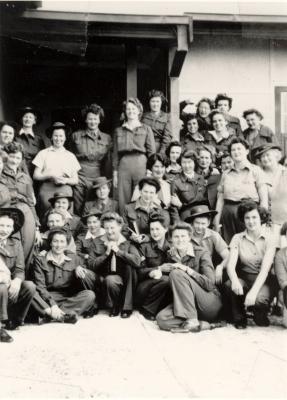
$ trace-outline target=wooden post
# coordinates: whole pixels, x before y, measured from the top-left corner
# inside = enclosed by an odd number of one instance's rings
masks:
[[[126,47],[126,62],[127,84],[127,98],[130,97],[137,97],[137,48],[135,45],[131,45],[127,44]]]
[[[181,126],[179,115],[179,81],[178,77],[173,77],[169,76],[169,92],[170,112],[171,120],[173,135],[173,140],[179,140],[179,134]],[[170,71],[174,58],[177,48],[173,47],[169,49],[169,61],[168,70]]]

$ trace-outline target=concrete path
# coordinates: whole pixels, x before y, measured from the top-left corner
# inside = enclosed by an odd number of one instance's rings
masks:
[[[215,397],[268,397],[287,398],[287,331],[279,326],[268,328],[251,327],[244,331],[238,331],[231,326],[211,331],[206,331],[196,334],[174,334],[160,331],[156,324],[146,320],[136,311],[130,319],[110,318],[103,313],[89,320],[82,319],[75,325],[58,324],[54,323],[40,326],[28,325],[13,333],[14,343],[0,345],[0,398],[99,398],[140,397],[173,398]]]

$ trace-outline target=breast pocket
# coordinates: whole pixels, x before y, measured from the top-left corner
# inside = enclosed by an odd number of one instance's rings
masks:
[[[137,132],[134,132],[133,140],[136,146],[143,148],[145,147],[146,135],[145,133],[140,131],[135,131]]]

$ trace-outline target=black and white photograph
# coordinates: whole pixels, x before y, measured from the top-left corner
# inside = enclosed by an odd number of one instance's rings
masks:
[[[162,0],[18,1],[0,1],[0,399],[232,399],[287,398],[287,1],[166,1]]]

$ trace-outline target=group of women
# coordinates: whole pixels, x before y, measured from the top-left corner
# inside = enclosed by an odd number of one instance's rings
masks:
[[[230,114],[232,99],[225,94],[218,94],[214,101],[204,97],[198,102],[195,114],[186,113],[187,100],[179,105],[183,125],[180,132],[174,132],[169,114],[162,110],[167,101],[162,91],[152,90],[149,94],[150,111],[145,112],[138,98],[128,98],[123,104],[123,117],[111,136],[99,129],[105,113],[99,105],[91,104],[82,110],[83,128],[71,133],[65,123],[57,121],[41,136],[35,130],[41,116],[33,107],[25,107],[18,115],[20,126],[4,121],[0,127],[0,341],[9,343],[13,340],[6,330],[19,328],[27,317],[48,321],[77,322],[78,316],[92,317],[102,308],[109,310],[109,315],[128,318],[136,306],[146,319],[157,320],[159,328],[179,332],[198,332],[205,327],[212,328],[222,325],[221,320],[230,320],[239,330],[247,327],[247,309],[252,311],[254,322],[260,326],[268,326],[271,306],[277,298],[277,306],[285,312],[287,299],[287,258],[283,240],[286,235],[287,207],[287,169],[281,162],[283,154],[271,129],[262,124],[263,115],[254,108],[242,112],[249,128],[242,131],[240,119]],[[110,177],[105,173],[112,164],[113,169]]]

